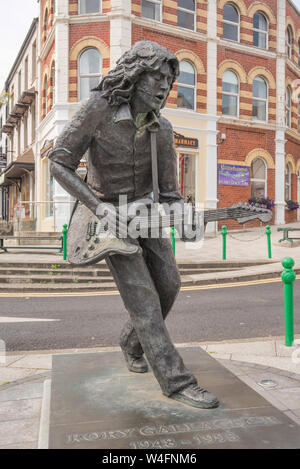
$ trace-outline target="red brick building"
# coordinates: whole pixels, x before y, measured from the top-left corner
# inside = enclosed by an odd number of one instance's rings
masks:
[[[240,201],[247,202],[251,197],[271,199],[274,203],[274,223],[294,222],[299,216],[299,210],[287,211],[286,200],[300,202],[300,107],[299,103],[300,75],[300,14],[290,0],[266,0],[262,2],[246,0],[74,0],[40,0],[40,124],[38,130],[40,165],[37,176],[40,180],[38,198],[52,197],[54,208],[40,213],[39,229],[47,230],[55,219],[55,229],[61,229],[60,224],[67,220],[68,210],[57,202],[70,202],[69,198],[50,177],[47,171],[47,151],[66,122],[99,79],[113,67],[118,57],[135,42],[144,39],[155,41],[169,48],[180,60],[180,76],[171,93],[163,113],[172,123],[177,136],[179,184],[185,198],[202,204],[207,208],[224,207]],[[237,223],[233,222],[228,226],[235,227]]]

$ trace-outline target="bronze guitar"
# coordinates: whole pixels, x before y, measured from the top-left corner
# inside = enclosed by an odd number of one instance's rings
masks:
[[[95,215],[86,207],[79,202],[73,214],[68,231],[67,244],[67,258],[70,263],[77,266],[89,265],[100,261],[107,256],[116,254],[129,255],[137,253],[141,248],[137,245],[128,242],[126,238],[119,238],[114,235],[103,226]],[[214,221],[233,219],[242,224],[254,219],[258,219],[263,222],[267,222],[271,220],[272,216],[272,212],[268,209],[248,204],[240,203],[228,208],[204,210],[204,224]],[[154,219],[148,218],[145,222],[145,227],[142,220],[139,223],[141,231],[159,222],[160,227],[169,227],[174,225],[174,218],[172,216],[160,216]]]

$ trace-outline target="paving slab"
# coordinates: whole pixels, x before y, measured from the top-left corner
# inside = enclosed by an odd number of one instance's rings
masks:
[[[25,420],[17,419],[19,420],[2,421],[0,427],[0,441],[2,446],[14,445],[18,444],[22,444],[22,448],[24,443],[36,443],[38,439],[38,427],[39,419],[23,419]]]
[[[241,343],[224,343],[208,345],[207,352],[211,353],[212,352],[220,354],[221,353],[237,354],[240,356],[247,355],[270,356],[275,356],[275,341],[263,341],[247,342],[245,341]]]
[[[99,448],[164,449],[181,448],[300,448],[300,432],[296,423],[273,406],[268,401],[199,347],[180,349],[184,361],[198,379],[200,385],[208,389],[220,398],[220,405],[217,409],[203,410],[190,407],[163,396],[159,387],[151,372],[141,375],[130,373],[125,366],[121,352],[112,352],[101,354],[58,355],[53,357],[53,366],[51,395],[49,448]]]
[[[0,422],[5,421],[20,419],[34,419],[32,418],[38,419],[40,414],[41,408],[41,398],[35,398],[33,399],[26,399],[6,401],[0,402]]]

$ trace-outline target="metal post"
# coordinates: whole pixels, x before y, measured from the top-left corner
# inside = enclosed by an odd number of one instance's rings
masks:
[[[67,239],[68,225],[64,223],[62,231],[63,241],[63,260],[66,260],[67,258]]]
[[[171,230],[172,246],[174,255],[175,257],[175,235],[176,231],[173,225],[171,228]]]
[[[271,253],[271,228],[268,224],[266,227],[267,242],[268,246],[268,257],[270,260],[272,256]]]
[[[226,239],[227,231],[227,227],[228,226],[224,225],[222,227],[222,232],[221,232],[223,239],[223,254],[222,259],[225,260],[226,260]]]
[[[293,283],[295,279],[296,275],[292,268],[294,265],[294,261],[291,257],[286,257],[282,260],[282,264],[284,268],[281,277],[284,283],[284,298],[285,320],[285,346],[292,346],[294,339],[294,331],[293,308]]]

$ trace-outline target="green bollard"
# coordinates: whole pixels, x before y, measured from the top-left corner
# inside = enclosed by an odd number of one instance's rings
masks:
[[[222,231],[221,233],[223,237],[223,254],[222,259],[225,260],[226,260],[226,240],[227,230],[227,226],[225,225],[222,226]]]
[[[292,346],[294,341],[294,330],[293,307],[293,283],[296,277],[295,273],[292,268],[294,265],[294,261],[291,257],[286,257],[282,260],[282,264],[284,268],[281,277],[284,283],[284,298],[285,320],[285,346]]]
[[[268,246],[268,257],[270,260],[272,256],[271,253],[271,228],[268,224],[266,227],[267,242]]]
[[[63,241],[63,260],[66,260],[67,258],[67,239],[68,225],[64,223],[62,231]]]
[[[174,255],[175,257],[175,235],[176,231],[173,225],[171,228],[171,230],[172,246]]]

